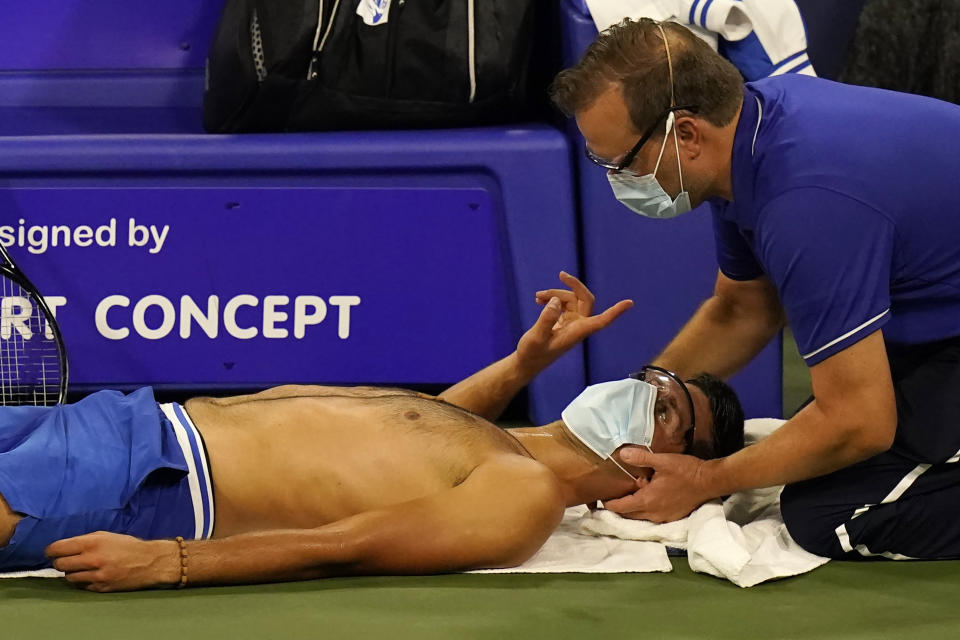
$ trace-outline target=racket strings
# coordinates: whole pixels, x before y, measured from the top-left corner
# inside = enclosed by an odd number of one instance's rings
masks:
[[[50,405],[58,402],[62,372],[58,342],[40,304],[36,302],[35,294],[6,277],[0,277],[1,285],[0,318],[0,405]]]

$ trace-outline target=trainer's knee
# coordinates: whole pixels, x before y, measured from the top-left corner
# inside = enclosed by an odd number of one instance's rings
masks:
[[[781,513],[788,532],[795,541],[805,550],[816,555],[837,559],[846,556],[836,529],[850,518],[850,509],[829,504],[814,492],[800,484],[786,486],[781,495]]]

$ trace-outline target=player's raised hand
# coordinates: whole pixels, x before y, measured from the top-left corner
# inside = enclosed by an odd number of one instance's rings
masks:
[[[632,300],[621,300],[599,314],[593,315],[595,297],[579,279],[562,271],[558,277],[569,289],[550,289],[536,292],[536,301],[545,306],[537,321],[521,338],[517,347],[518,358],[525,367],[533,371],[540,371],[587,337],[612,323],[619,316],[633,305]]]

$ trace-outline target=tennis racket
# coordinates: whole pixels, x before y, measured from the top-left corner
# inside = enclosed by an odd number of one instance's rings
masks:
[[[33,405],[45,406],[65,403],[68,380],[68,366],[64,345],[59,328],[48,306],[36,288],[14,262],[5,248],[0,244],[0,352],[0,406]]]

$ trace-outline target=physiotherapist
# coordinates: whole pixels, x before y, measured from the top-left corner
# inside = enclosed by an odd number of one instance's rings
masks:
[[[558,107],[575,117],[591,159],[606,170],[614,194],[628,209],[651,218],[671,218],[707,202],[713,218],[719,270],[714,291],[654,362],[687,378],[704,371],[726,377],[741,369],[789,322],[810,373],[814,399],[770,437],[731,456],[709,461],[636,449],[622,454],[628,463],[653,467],[656,473],[633,494],[605,505],[629,517],[663,521],[679,519],[707,500],[747,489],[785,484],[781,508],[789,532],[807,551],[835,558],[960,558],[960,107],[937,100],[790,74],[744,84],[738,70],[680,25],[643,19],[625,22],[602,33],[575,67],[559,73],[550,92]]]

